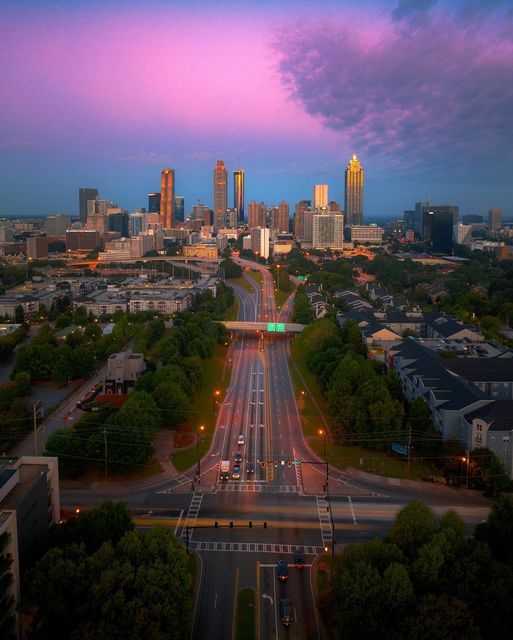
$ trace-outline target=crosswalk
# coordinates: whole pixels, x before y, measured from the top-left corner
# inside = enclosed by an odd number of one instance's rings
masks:
[[[202,493],[194,493],[192,498],[181,534],[181,539],[185,540],[188,533],[188,529],[193,530],[194,525],[197,519],[203,498],[204,494]],[[192,532],[189,537],[189,541],[192,536]]]
[[[192,541],[189,546],[199,551],[228,552],[263,553],[292,554],[297,551],[301,552],[304,555],[317,555],[323,552],[323,547],[308,545],[294,545],[263,543],[251,543],[198,541],[197,541]]]
[[[322,541],[323,547],[330,546],[332,543],[332,530],[329,511],[328,510],[328,503],[324,496],[316,496],[316,500],[318,512],[321,531]]]
[[[222,492],[241,492],[264,493],[298,493],[298,486],[294,485],[284,485],[262,484],[249,482],[247,483],[229,483],[223,483],[218,485],[218,490]]]

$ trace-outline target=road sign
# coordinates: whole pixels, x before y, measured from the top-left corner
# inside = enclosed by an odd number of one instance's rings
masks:
[[[276,326],[276,332],[285,332],[285,324],[283,323],[277,323]]]
[[[271,332],[276,332],[276,324],[274,323],[268,323],[267,328],[268,331]]]
[[[395,442],[391,444],[391,449],[392,451],[401,455],[407,456],[408,454],[408,447]]]

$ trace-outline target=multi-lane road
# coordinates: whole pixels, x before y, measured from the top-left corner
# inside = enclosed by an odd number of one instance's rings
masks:
[[[231,346],[232,380],[218,413],[216,430],[209,450],[202,460],[199,478],[196,468],[168,481],[138,489],[101,490],[93,492],[61,490],[61,500],[66,506],[95,505],[103,499],[124,499],[138,516],[139,527],[161,521],[170,526],[188,547],[196,550],[200,559],[200,579],[192,636],[197,639],[230,639],[234,637],[237,591],[246,586],[256,590],[257,639],[294,638],[321,639],[314,600],[312,562],[326,548],[339,550],[349,542],[360,542],[386,533],[398,511],[413,498],[425,499],[438,515],[453,507],[462,515],[470,529],[486,517],[488,506],[485,502],[458,492],[429,486],[422,488],[355,479],[346,473],[329,468],[329,503],[325,491],[326,466],[305,444],[288,366],[288,338],[242,333],[234,336]],[[239,321],[287,321],[291,311],[291,299],[277,315],[271,273],[262,266],[262,286],[251,280],[253,293],[234,286],[239,302]],[[232,471],[237,453],[241,453],[240,478],[219,481],[220,460],[229,460]],[[293,601],[293,622],[287,630],[281,623],[279,601],[286,597]],[[289,578],[284,583],[278,580],[276,565],[280,558],[289,563]],[[304,555],[306,566],[301,570],[293,567],[293,554],[296,549]],[[242,434],[245,445],[237,445]],[[248,464],[252,464],[254,471],[248,473]]]

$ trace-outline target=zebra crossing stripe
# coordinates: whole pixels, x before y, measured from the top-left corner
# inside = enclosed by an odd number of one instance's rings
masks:
[[[189,543],[194,532],[194,523],[196,522],[203,498],[204,494],[202,493],[194,493],[191,501],[184,525],[183,524],[181,535],[181,539],[184,540],[187,532],[187,526],[190,530],[189,539]]]
[[[265,543],[244,543],[222,542],[196,541],[190,541],[189,546],[199,551],[209,551],[216,552],[220,551],[227,552],[254,553],[292,554],[296,551],[300,552],[304,555],[318,555],[323,552],[323,547],[308,545],[292,545]]]

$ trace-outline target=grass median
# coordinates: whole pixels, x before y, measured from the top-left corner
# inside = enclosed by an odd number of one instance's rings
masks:
[[[217,418],[217,411],[214,415],[214,392],[219,389],[220,393],[217,408],[218,409],[226,394],[231,375],[231,362],[227,361],[227,347],[218,344],[212,358],[204,361],[203,365],[204,383],[201,389],[193,396],[190,426],[189,431],[195,433],[200,425],[204,426],[198,447],[196,443],[189,447],[171,454],[170,460],[178,471],[183,471],[191,467],[197,462],[198,456],[202,457],[209,449]]]
[[[251,270],[247,272],[246,273],[245,271],[246,275],[253,279],[257,284],[261,285],[262,283],[262,275],[260,271],[256,270]]]
[[[235,297],[234,302],[231,307],[230,307],[225,311],[224,316],[224,320],[227,321],[235,321],[238,319],[239,309],[239,305],[240,307],[239,301],[237,297]]]
[[[236,278],[231,278],[226,282],[227,286],[234,284],[239,286],[248,292],[251,293],[253,292],[253,289],[251,285],[246,279],[241,276]]]
[[[254,640],[255,636],[255,591],[250,588],[245,588],[238,592],[237,605],[237,623],[236,640]]]

